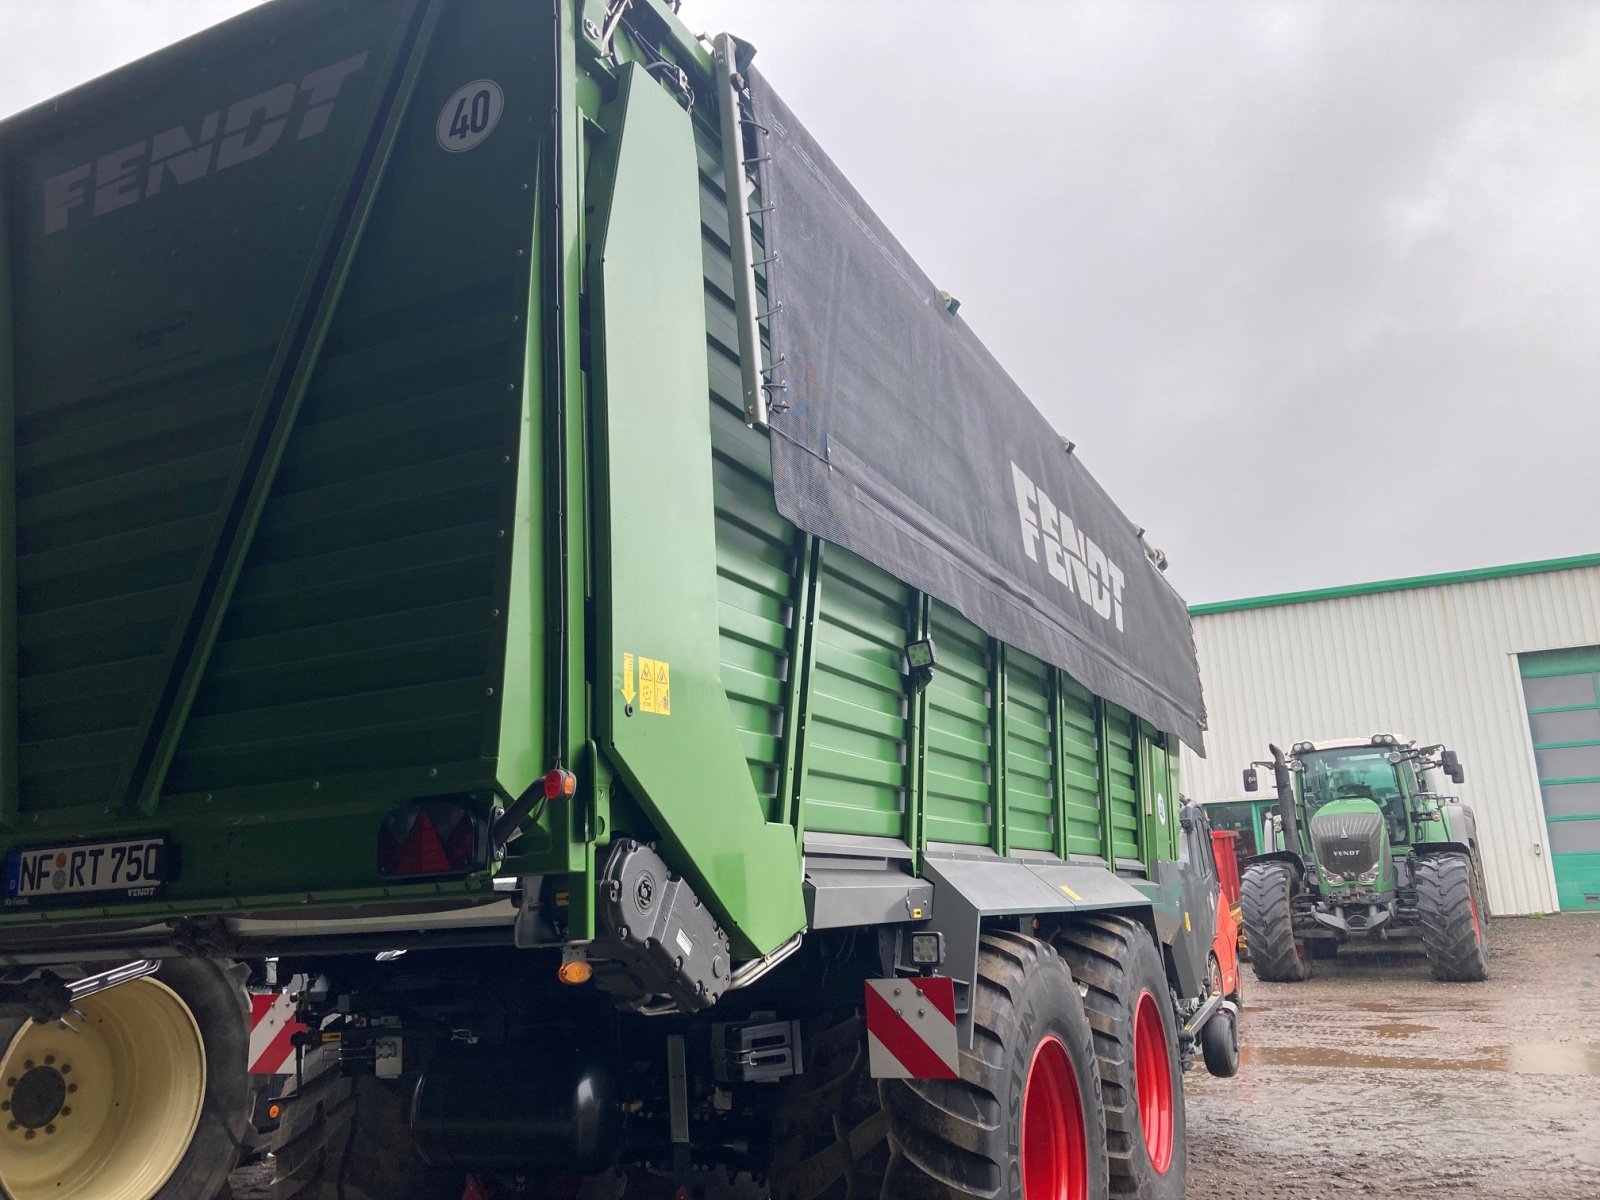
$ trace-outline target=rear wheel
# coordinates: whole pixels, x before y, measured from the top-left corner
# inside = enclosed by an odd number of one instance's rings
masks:
[[[974,995],[974,1046],[962,1055],[959,1081],[884,1081],[880,1086],[889,1120],[891,1153],[883,1195],[947,1198],[1006,1195],[1024,1200],[1104,1200],[1108,1195],[1106,1147],[1091,1030],[1077,986],[1063,959],[1047,944],[1022,934],[998,933],[983,936]]]
[[[0,1023],[0,1186],[12,1200],[190,1200],[216,1196],[239,1161],[251,1114],[247,1067],[248,1011],[242,968],[206,960],[166,961],[156,975],[134,980],[77,1002],[85,1020],[69,1017],[71,1029],[24,1020]]]
[[[1094,1046],[1106,1120],[1111,1194],[1150,1200],[1183,1200],[1186,1163],[1186,1126],[1177,1030],[1161,956],[1148,930],[1138,922],[1117,916],[1085,918],[1061,931],[1057,942],[1075,977],[1088,988],[1084,1003],[1094,1034]]]
[[[1297,982],[1310,978],[1311,966],[1303,943],[1296,939],[1293,927],[1292,900],[1295,878],[1290,864],[1279,862],[1255,863],[1246,870],[1241,887],[1242,909],[1253,969],[1258,979],[1270,982]]]
[[[286,1102],[274,1149],[273,1200],[461,1200],[466,1184],[465,1175],[433,1169],[419,1158],[409,1124],[406,1089],[373,1076],[342,1077],[332,1064],[305,1082],[303,1089]]]
[[[768,1168],[773,1200],[877,1200],[888,1155],[887,1122],[876,1081],[870,1077],[864,1016],[856,1012],[810,1021],[804,1035],[805,1071],[779,1083],[778,1107],[772,1123],[773,1141]]]
[[[1418,912],[1424,945],[1434,979],[1450,982],[1479,982],[1488,978],[1487,948],[1480,891],[1471,859],[1463,854],[1439,854],[1420,859],[1416,869]]]

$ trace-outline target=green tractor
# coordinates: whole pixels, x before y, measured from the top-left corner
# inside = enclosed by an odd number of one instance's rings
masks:
[[[1420,746],[1406,738],[1380,732],[1370,738],[1296,743],[1287,755],[1273,745],[1271,760],[1254,764],[1243,773],[1246,792],[1259,790],[1257,766],[1273,770],[1278,803],[1264,823],[1263,851],[1249,860],[1242,882],[1243,919],[1255,974],[1264,981],[1291,982],[1309,978],[1313,960],[1332,958],[1344,943],[1420,940],[1435,979],[1460,983],[1487,979],[1487,905],[1475,818],[1470,808],[1436,790],[1439,774],[1459,785],[1465,775],[1456,753],[1440,745]]]

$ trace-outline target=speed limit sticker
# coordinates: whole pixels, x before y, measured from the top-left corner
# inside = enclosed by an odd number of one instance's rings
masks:
[[[473,149],[486,139],[498,123],[504,109],[504,99],[502,89],[492,80],[480,79],[467,84],[456,91],[443,106],[436,124],[437,143],[445,150],[454,153]]]

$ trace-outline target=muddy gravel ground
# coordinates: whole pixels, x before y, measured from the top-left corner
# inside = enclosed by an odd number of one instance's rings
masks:
[[[1342,1196],[1395,1200],[1440,1197],[1485,1200],[1600,1200],[1600,914],[1498,921],[1492,924],[1491,982],[1445,985],[1432,981],[1422,956],[1343,953],[1302,984],[1261,984],[1246,966],[1245,1060],[1239,1077],[1225,1081],[1192,1071],[1187,1088],[1190,1160],[1188,1196],[1208,1200],[1321,1200]],[[264,1165],[240,1171],[234,1183],[235,1200],[266,1200],[270,1170]]]
[[[1421,957],[1343,953],[1302,984],[1262,984],[1246,968],[1245,1061],[1235,1080],[1192,1075],[1187,1089],[1191,1196],[1283,1200],[1346,1195],[1392,1200],[1466,1196],[1483,1200],[1600,1200],[1600,915],[1571,914],[1553,918],[1497,920],[1491,925],[1491,981],[1480,984],[1436,984]]]

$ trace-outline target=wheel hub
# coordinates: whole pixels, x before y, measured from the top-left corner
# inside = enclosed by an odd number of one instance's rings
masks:
[[[62,1072],[52,1062],[26,1068],[23,1075],[8,1080],[10,1095],[4,1106],[10,1112],[10,1120],[25,1129],[53,1131],[53,1124],[58,1116],[70,1116],[70,1107],[66,1103],[68,1096],[68,1083]]]

